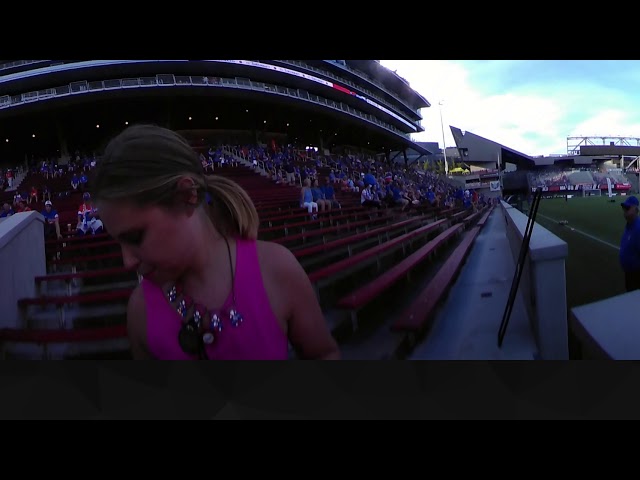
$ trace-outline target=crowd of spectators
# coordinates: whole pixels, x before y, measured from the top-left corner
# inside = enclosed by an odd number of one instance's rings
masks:
[[[423,205],[435,207],[444,207],[484,205],[487,201],[485,195],[465,189],[448,181],[445,176],[426,171],[417,163],[408,167],[402,163],[388,162],[383,155],[375,157],[358,154],[321,154],[315,149],[298,149],[291,145],[279,147],[273,146],[239,146],[233,148],[253,164],[256,169],[264,171],[269,178],[277,184],[297,185],[301,188],[300,206],[307,209],[311,215],[333,208],[339,208],[339,203],[334,196],[336,191],[359,194],[363,205],[377,208],[390,207],[399,207],[404,210]]]

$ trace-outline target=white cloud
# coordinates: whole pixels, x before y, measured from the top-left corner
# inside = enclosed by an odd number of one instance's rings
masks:
[[[614,136],[627,136],[632,137],[637,136],[640,132],[640,123],[633,123],[629,113],[624,111],[613,109],[607,109],[583,121],[575,126],[570,133],[573,136],[602,136],[607,135]]]
[[[500,143],[529,155],[546,155],[567,152],[567,135],[627,135],[640,134],[640,124],[633,124],[625,112],[611,108],[600,112],[593,111],[593,102],[613,101],[612,93],[602,86],[580,83],[553,81],[533,83],[497,93],[488,88],[499,84],[504,85],[509,83],[509,62],[485,62],[472,65],[452,61],[400,60],[382,60],[381,63],[409,81],[412,87],[430,101],[433,107],[422,110],[424,132],[414,136],[414,140],[438,142],[442,146],[442,134],[438,101],[444,100],[442,111],[447,146],[455,145],[448,126],[456,126]],[[485,81],[475,84],[471,81],[472,73],[478,78]],[[591,118],[582,120],[587,113],[593,113]]]

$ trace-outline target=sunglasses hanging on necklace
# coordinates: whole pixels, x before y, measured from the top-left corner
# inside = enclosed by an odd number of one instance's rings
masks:
[[[235,275],[229,243],[226,237],[223,237],[226,243],[231,273],[232,293],[232,300],[231,307],[228,311],[210,310],[203,306],[194,302],[185,292],[181,284],[177,283],[170,288],[166,295],[167,299],[175,308],[183,323],[178,334],[178,342],[182,350],[189,355],[196,355],[201,359],[207,359],[206,346],[213,344],[223,330],[223,326],[227,318],[232,327],[238,327],[243,321],[243,317],[237,309],[235,291]]]

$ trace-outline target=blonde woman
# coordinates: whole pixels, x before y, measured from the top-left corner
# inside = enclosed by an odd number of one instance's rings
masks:
[[[205,359],[228,360],[283,360],[288,358],[288,343],[295,348],[301,359],[338,359],[339,351],[330,333],[307,275],[289,250],[277,244],[257,241],[259,221],[257,212],[247,193],[235,182],[217,175],[205,176],[197,155],[184,138],[172,131],[152,125],[131,126],[110,141],[95,171],[93,194],[106,229],[120,243],[125,266],[136,269],[143,279],[130,298],[127,313],[128,329],[133,356],[137,359],[184,360]]]

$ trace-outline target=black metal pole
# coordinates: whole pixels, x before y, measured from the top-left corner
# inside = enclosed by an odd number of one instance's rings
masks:
[[[524,235],[518,260],[515,271],[507,304],[503,316],[498,334],[498,347],[502,346],[504,338],[510,318],[524,267],[525,260],[528,253],[530,241],[541,197],[542,191],[539,187],[534,196],[532,208],[530,208],[529,215]]]

